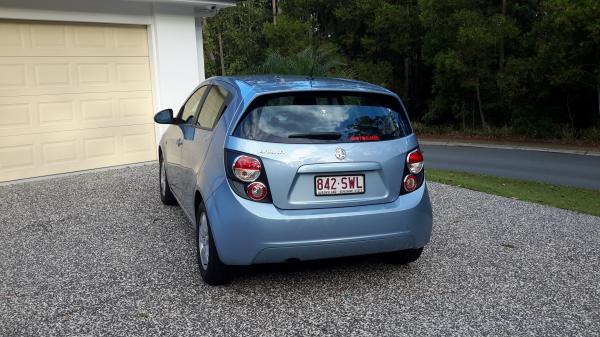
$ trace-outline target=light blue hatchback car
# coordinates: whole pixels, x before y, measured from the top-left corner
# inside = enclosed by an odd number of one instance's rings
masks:
[[[380,253],[395,263],[406,264],[418,259],[425,245],[429,242],[432,228],[432,212],[423,169],[423,158],[403,105],[398,96],[384,88],[367,83],[342,79],[266,76],[216,77],[209,79],[197,87],[175,117],[171,108],[155,115],[155,122],[169,125],[159,144],[160,180],[161,199],[166,204],[179,204],[196,228],[198,262],[203,280],[210,285],[222,284],[231,278],[228,266],[286,262]]]

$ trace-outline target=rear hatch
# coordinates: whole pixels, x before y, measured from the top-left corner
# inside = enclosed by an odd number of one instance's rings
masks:
[[[412,133],[405,111],[396,97],[390,95],[358,92],[311,91],[307,92],[290,92],[260,96],[249,106],[227,142],[226,149],[260,158],[268,183],[270,200],[279,209],[302,209],[367,205],[394,201],[400,194],[407,153],[417,147],[416,139]]]

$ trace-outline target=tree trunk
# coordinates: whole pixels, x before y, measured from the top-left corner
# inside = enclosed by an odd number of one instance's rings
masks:
[[[465,129],[466,131],[466,113],[467,115],[464,99],[461,106],[462,128],[464,133]]]
[[[504,70],[505,58],[505,44],[504,37],[503,35],[500,39],[499,61],[499,70],[502,71]],[[507,11],[507,0],[502,0],[502,7],[501,11],[503,16],[506,17]]]
[[[598,113],[600,116],[600,77],[596,86],[597,93],[598,107]]]
[[[477,100],[478,104],[478,108],[480,116],[481,123],[483,127],[489,130],[490,129],[485,120],[485,119],[482,107],[481,97],[480,92],[480,88],[479,81],[477,81],[476,86],[475,85]]]
[[[314,18],[313,13],[310,13],[309,22],[310,23],[309,28],[309,42],[311,45],[312,47],[314,40],[313,42],[314,34]]]
[[[571,110],[570,101],[570,94],[571,93],[567,94],[566,103],[567,110],[570,121],[571,131],[575,130],[574,129],[574,121]]]
[[[475,102],[472,98],[471,100],[472,106],[471,112],[471,116],[472,122],[471,120],[472,129],[475,129]]]
[[[211,48],[210,49],[210,44],[205,44],[204,47],[211,63],[215,68],[215,73],[218,66],[216,60],[216,58]],[[208,32],[208,26],[207,19],[203,17],[203,33],[204,33],[208,34],[205,41],[209,39]]]
[[[220,55],[221,76],[226,76],[224,61],[223,46],[222,37],[220,29],[219,28],[218,37],[219,47]]]
[[[273,20],[273,24],[276,24],[277,22],[277,0],[272,0],[272,6]]]
[[[405,99],[408,99],[410,95],[410,87],[409,89],[410,81],[409,83],[410,77],[410,59],[409,57],[405,57],[404,62],[404,69],[405,81],[404,85],[405,89],[405,95],[406,95]]]
[[[211,49],[207,48],[206,49],[207,55],[211,63],[215,68],[215,73],[218,66],[217,63],[216,58],[214,54]]]

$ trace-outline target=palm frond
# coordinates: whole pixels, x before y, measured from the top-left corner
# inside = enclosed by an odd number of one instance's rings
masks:
[[[338,54],[337,50],[331,47],[324,47],[318,48],[308,47],[295,54],[284,56],[277,52],[273,51],[268,52],[264,62],[256,68],[256,73],[261,74],[274,74],[289,75],[310,76],[312,72],[312,76],[337,76],[344,77],[352,73],[347,69],[343,69],[346,65]]]

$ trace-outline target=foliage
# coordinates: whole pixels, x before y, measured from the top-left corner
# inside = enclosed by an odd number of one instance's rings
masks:
[[[488,129],[474,128],[470,126],[463,128],[450,125],[426,124],[419,122],[413,122],[412,125],[417,135],[425,136],[435,138],[446,138],[471,141],[484,141],[489,140],[498,141],[521,142],[529,143],[533,141],[545,143],[549,141],[553,144],[592,147],[600,147],[600,128],[590,128],[582,130],[576,130],[565,124],[561,125],[552,124],[547,121],[543,121],[540,123],[531,123],[529,128],[525,128],[523,124],[516,126],[512,126],[492,127]],[[547,140],[543,140],[550,137],[553,139]]]
[[[433,169],[427,170],[427,179],[433,181],[506,197],[519,200],[529,201],[537,203],[593,215],[600,216],[600,191],[548,184],[514,179],[467,173]]]
[[[271,50],[281,55],[288,55],[300,52],[308,46],[310,45],[310,33],[311,27],[310,23],[293,18],[286,15],[280,15],[277,20],[277,24],[270,23],[265,25],[263,28],[263,34],[267,44]]]
[[[457,130],[496,130],[504,128],[516,133],[536,137],[561,137],[566,133],[582,138],[588,130],[600,127],[600,0],[283,0],[277,0],[276,21],[273,17],[272,0],[244,0],[205,21],[204,31],[206,70],[209,75],[222,74],[221,63],[226,74],[271,73],[308,75],[311,70],[317,75],[352,77],[384,86],[402,96],[414,120],[433,125],[450,125]]]
[[[285,56],[278,52],[272,51],[268,53],[263,64],[260,65],[255,72],[259,74],[303,75],[304,76],[329,76],[346,77],[344,71],[339,69],[345,65],[336,53],[336,50],[330,47],[318,48],[308,47],[295,54]]]
[[[226,74],[240,74],[247,73],[249,69],[259,63],[263,59],[264,51],[259,47],[265,44],[265,39],[262,33],[264,26],[270,21],[270,12],[268,7],[263,5],[260,1],[240,1],[237,6],[222,11],[216,16],[205,21],[204,37],[206,66],[207,74],[214,75],[221,74],[219,61],[220,51],[218,39],[219,33],[222,38],[223,56]]]

